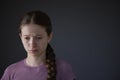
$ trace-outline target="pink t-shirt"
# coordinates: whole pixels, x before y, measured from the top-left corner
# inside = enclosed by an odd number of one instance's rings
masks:
[[[2,80],[47,80],[47,70],[44,64],[43,63],[41,64],[37,67],[31,67],[27,65],[26,66],[25,60],[26,59],[22,60],[9,66],[8,66],[3,75],[1,79]],[[70,65],[71,64],[69,64],[66,62],[62,60],[56,60],[57,72],[56,80],[74,80],[75,78],[74,74]]]

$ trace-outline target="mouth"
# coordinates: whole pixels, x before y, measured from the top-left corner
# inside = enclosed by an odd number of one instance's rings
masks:
[[[33,50],[29,50],[29,52],[34,53],[38,51],[37,49]]]

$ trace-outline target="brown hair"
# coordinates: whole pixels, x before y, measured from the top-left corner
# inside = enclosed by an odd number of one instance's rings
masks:
[[[21,25],[35,23],[33,24],[41,25],[43,25],[41,26],[45,28],[48,35],[49,36],[52,31],[52,27],[50,19],[48,15],[41,11],[33,11],[29,12],[22,17],[19,27],[19,33],[21,33]],[[46,50],[46,69],[47,67],[48,75],[47,80],[56,80],[56,72],[57,74],[56,67],[56,61],[54,51],[50,45],[49,43]]]

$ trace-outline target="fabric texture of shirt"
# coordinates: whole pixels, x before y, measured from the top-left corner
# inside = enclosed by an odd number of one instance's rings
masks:
[[[42,62],[39,66],[35,67],[31,67],[26,64],[25,59],[22,60],[7,67],[1,79],[2,80],[47,80],[47,70],[44,64]],[[75,78],[75,76],[72,70],[72,69],[71,65],[66,62],[63,60],[56,60],[56,65],[57,73],[56,80],[74,80]]]

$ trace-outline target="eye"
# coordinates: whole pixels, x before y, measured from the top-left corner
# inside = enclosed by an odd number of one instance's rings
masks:
[[[36,39],[42,39],[42,37],[38,37],[40,36],[36,37]]]
[[[23,39],[29,40],[30,38],[31,37],[26,37]]]

